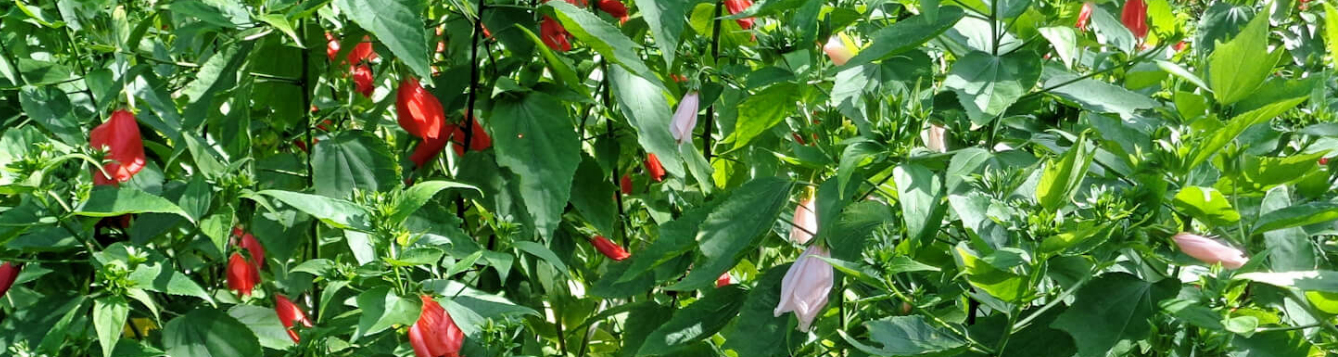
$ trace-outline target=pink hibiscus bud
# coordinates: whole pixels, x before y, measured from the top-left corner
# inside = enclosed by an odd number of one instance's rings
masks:
[[[790,267],[782,281],[782,289],[779,303],[774,312],[775,317],[787,312],[794,312],[799,321],[798,330],[805,332],[809,331],[813,321],[822,310],[828,300],[828,296],[833,286],[834,276],[833,268],[825,261],[810,256],[830,257],[829,252],[823,247],[817,245],[808,247]]]
[[[832,35],[823,47],[824,52],[828,55],[832,62],[838,66],[844,65],[848,61],[855,56],[854,50],[850,49],[840,35]]]
[[[697,121],[697,114],[699,107],[699,92],[693,91],[684,95],[678,106],[671,123],[670,130],[672,135],[677,142],[681,143],[685,140],[691,140],[691,136]]]
[[[1219,263],[1227,269],[1238,269],[1249,261],[1242,251],[1210,238],[1185,232],[1174,235],[1173,239],[1180,250],[1186,254],[1208,264],[1214,264]]]
[[[921,137],[927,149],[934,152],[942,153],[947,151],[947,148],[945,140],[946,129],[942,125],[936,124],[931,124],[929,127],[924,129],[921,134]]]
[[[813,197],[809,196],[801,201],[795,210],[790,237],[793,242],[802,245],[808,242],[818,230],[817,216]]]

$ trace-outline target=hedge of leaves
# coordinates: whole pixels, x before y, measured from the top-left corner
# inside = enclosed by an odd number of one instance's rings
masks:
[[[174,1],[16,0],[0,8],[0,356],[734,356],[1325,356],[1338,352],[1338,193],[1338,122],[1334,121],[1338,11],[1326,1],[1010,0],[624,0],[178,0]]]

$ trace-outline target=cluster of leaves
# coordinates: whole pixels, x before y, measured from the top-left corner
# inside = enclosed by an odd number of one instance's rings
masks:
[[[1127,4],[1113,1],[1007,0],[765,0],[747,8],[738,1],[628,0],[626,22],[585,2],[368,0],[17,1],[0,6],[0,261],[22,269],[0,301],[0,356],[411,356],[408,328],[420,318],[422,295],[439,302],[466,337],[461,356],[663,356],[1318,356],[1338,348],[1338,227],[1337,163],[1338,123],[1333,123],[1338,10],[1301,1],[1138,2],[1143,35],[1129,31]],[[419,78],[455,126],[492,135],[492,147],[450,149],[421,166],[409,158],[421,141],[397,126],[396,92],[407,77]],[[808,332],[789,314],[776,314],[787,271],[806,245],[828,246],[836,282]],[[147,159],[131,180],[114,185],[93,185],[108,153],[90,146],[89,132],[117,110],[130,110],[138,122]],[[1182,231],[1217,238],[1250,258],[1237,270],[1180,252],[1171,237]],[[256,287],[248,295],[229,287],[229,255],[261,259]],[[692,136],[674,139],[674,105],[692,91],[701,94]],[[603,236],[631,252],[626,260],[604,257],[589,240]],[[366,40],[375,50],[354,76],[344,58]],[[255,236],[264,257],[235,242],[234,226]],[[274,310],[290,298],[312,325],[291,327],[292,308]],[[790,215],[812,196],[815,224]],[[823,42],[851,51],[849,59],[824,55]],[[796,226],[814,237],[807,243],[787,239]],[[555,35],[569,37],[571,47],[546,45]]]

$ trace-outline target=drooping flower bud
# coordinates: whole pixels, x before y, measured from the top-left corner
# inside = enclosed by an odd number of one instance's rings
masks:
[[[440,137],[445,120],[442,105],[436,97],[422,87],[417,79],[407,75],[401,82],[397,95],[396,105],[398,122],[403,129],[411,135],[424,139],[435,139]]]
[[[572,46],[569,39],[569,34],[565,28],[554,19],[546,15],[541,22],[540,29],[540,37],[543,43],[553,50],[561,52],[565,52],[571,50]]]
[[[307,328],[312,328],[313,325],[303,310],[286,297],[282,295],[275,295],[275,310],[281,323],[292,340],[296,343],[300,343],[300,336],[293,328],[295,324],[300,323]]]
[[[1086,30],[1093,12],[1094,10],[1094,4],[1091,2],[1084,2],[1080,10],[1075,26],[1079,31],[1084,31]]]
[[[932,123],[922,131],[921,136],[926,148],[931,151],[936,152],[943,153],[947,151],[947,147],[945,139],[946,129],[941,125],[936,123]]]
[[[1249,260],[1242,251],[1210,238],[1184,232],[1174,235],[1173,239],[1180,250],[1186,254],[1210,265],[1219,263],[1227,269],[1237,269],[1246,264]]]
[[[251,233],[243,231],[239,227],[234,229],[234,236],[232,240],[233,244],[245,249],[250,255],[250,259],[255,265],[257,269],[263,268],[265,260],[265,251],[262,245]]]
[[[665,170],[655,154],[653,153],[648,153],[645,165],[648,174],[653,181],[657,182],[661,182],[666,174]]]
[[[591,239],[590,241],[600,253],[615,261],[621,261],[630,257],[630,254],[620,246],[602,236],[598,235]]]
[[[1124,26],[1130,30],[1136,38],[1141,40],[1147,36],[1148,29],[1147,20],[1147,4],[1142,0],[1126,0],[1122,10],[1121,20]]]
[[[617,0],[597,0],[596,4],[599,9],[620,20],[620,23],[624,23],[629,19],[628,10],[624,4]]]
[[[240,253],[234,252],[230,258],[227,267],[227,282],[229,289],[241,296],[247,296],[251,295],[253,288],[259,282],[258,272],[253,264],[245,259]]]
[[[727,271],[719,277],[716,282],[716,288],[723,287],[732,284],[731,277]]]
[[[1188,44],[1184,41],[1180,41],[1173,45],[1172,47],[1174,51],[1179,52],[1183,51],[1184,50],[1188,47]]]
[[[460,357],[459,352],[464,341],[465,337],[448,313],[433,299],[427,295],[421,295],[422,305],[420,316],[417,322],[410,327],[408,337],[416,357]]]
[[[728,12],[732,15],[737,14],[752,6],[753,2],[750,0],[724,0],[724,4]],[[754,17],[748,17],[744,18],[738,19],[736,21],[741,28],[745,30],[751,29],[755,22]]]
[[[94,128],[90,133],[90,145],[95,149],[108,151],[106,158],[110,161],[102,166],[107,175],[95,169],[93,175],[94,185],[114,185],[129,181],[133,176],[144,168],[146,160],[142,139],[137,122],[133,114],[124,110],[113,111],[110,120]]]
[[[357,65],[364,61],[372,61],[379,58],[378,54],[375,52],[369,37],[364,37],[364,41],[355,46],[349,53],[346,58],[350,66]]]
[[[697,121],[697,114],[699,107],[699,93],[695,91],[685,94],[679,104],[671,122],[670,131],[675,140],[680,144],[685,140],[690,140]]]
[[[806,332],[810,329],[812,322],[822,310],[827,303],[829,294],[834,282],[834,275],[833,268],[825,261],[811,256],[830,257],[829,252],[823,247],[817,245],[808,247],[789,268],[782,281],[780,301],[773,313],[777,317],[787,312],[794,312],[799,322],[798,330]]]
[[[419,168],[424,167],[431,161],[435,159],[440,152],[445,149],[446,145],[450,141],[451,133],[459,129],[454,124],[447,124],[442,127],[443,133],[438,133],[436,138],[426,139],[420,142],[415,148],[410,156],[410,160]]]
[[[3,297],[16,281],[21,269],[21,265],[18,265],[11,262],[5,262],[0,265],[0,297]]]
[[[470,116],[466,120],[471,124],[470,140],[470,151],[480,151],[485,150],[491,147],[492,141],[490,136],[484,128],[477,122],[479,121]],[[457,134],[453,137],[453,141],[459,146],[462,146],[465,139],[463,130],[456,128]]]
[[[628,174],[624,174],[620,181],[620,187],[621,191],[624,195],[631,194],[634,189],[632,180]]]
[[[374,77],[370,65],[365,64],[354,65],[352,69],[352,79],[356,86],[356,90],[366,98],[370,98],[375,88]]]
[[[339,40],[330,33],[326,31],[325,35],[327,39],[327,57],[330,61],[334,61],[335,58],[341,48]]]
[[[832,62],[838,66],[846,64],[849,60],[855,56],[855,53],[846,42],[842,35],[832,35],[823,47],[824,52],[828,55]]]
[[[814,198],[810,196],[802,200],[796,207],[793,219],[793,226],[791,230],[790,237],[793,242],[802,245],[807,243],[818,230],[818,226],[816,210],[814,203]]]

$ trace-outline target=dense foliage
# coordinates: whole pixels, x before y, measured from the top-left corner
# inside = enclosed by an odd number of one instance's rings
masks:
[[[1321,356],[1338,351],[1338,193],[1335,54],[1338,50],[1338,10],[1324,1],[1020,0],[716,0],[177,0],[173,1],[15,0],[0,8],[0,356],[1082,356]]]

